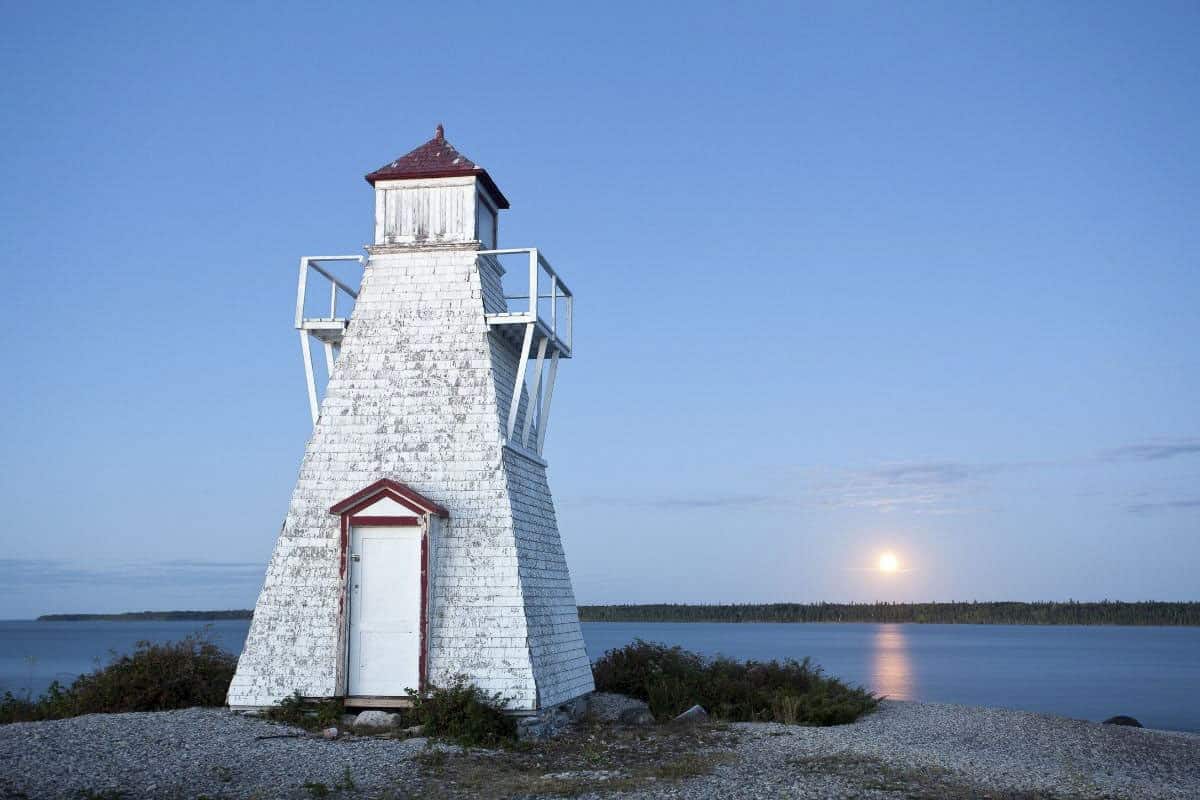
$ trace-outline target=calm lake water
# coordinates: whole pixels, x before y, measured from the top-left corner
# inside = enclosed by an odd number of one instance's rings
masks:
[[[582,626],[591,658],[638,638],[678,645],[711,656],[719,653],[742,659],[802,658],[809,655],[830,674],[893,698],[1016,708],[1098,721],[1118,713],[1133,715],[1149,727],[1200,732],[1200,628],[833,624],[587,623]],[[12,622],[0,622],[0,691],[42,691],[54,678],[66,683],[106,658],[110,650],[127,653],[138,639],[176,640],[202,627],[197,622]],[[239,652],[249,625],[243,620],[210,623],[211,638],[229,650]]]

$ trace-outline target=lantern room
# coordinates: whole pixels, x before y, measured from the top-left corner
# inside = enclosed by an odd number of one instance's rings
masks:
[[[484,250],[497,248],[498,211],[509,208],[509,203],[486,171],[461,154],[445,139],[443,126],[438,125],[433,139],[366,176],[366,180],[375,188],[375,245],[413,245],[424,246],[477,241]]]

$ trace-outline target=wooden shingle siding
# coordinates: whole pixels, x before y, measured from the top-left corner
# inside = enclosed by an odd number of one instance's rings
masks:
[[[518,356],[510,346],[488,331],[484,311],[504,307],[499,277],[491,267],[478,265],[473,247],[404,248],[376,247],[365,267],[360,292],[311,437],[306,447],[293,496],[273,554],[228,699],[233,707],[269,707],[296,691],[308,697],[332,697],[344,693],[345,667],[339,517],[328,513],[331,506],[383,477],[400,481],[444,507],[450,515],[431,536],[427,675],[436,686],[462,674],[487,691],[503,693],[513,711],[529,711],[570,700],[594,688],[544,466],[505,447],[503,437]],[[518,424],[522,424],[527,397],[522,396]]]

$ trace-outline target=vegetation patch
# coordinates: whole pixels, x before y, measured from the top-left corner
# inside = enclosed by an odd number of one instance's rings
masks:
[[[567,797],[625,792],[649,786],[659,787],[705,775],[736,758],[730,750],[735,738],[720,726],[701,725],[682,728],[632,727],[595,723],[575,725],[551,739],[496,751],[461,751],[431,748],[418,757],[424,783],[421,797],[487,798],[522,798],[532,796]]]
[[[262,716],[267,719],[313,731],[341,724],[341,718],[345,711],[342,701],[336,699],[316,701],[308,701],[297,691],[292,695],[282,700],[278,705],[263,712]]]
[[[976,800],[983,797],[992,800],[1064,800],[1068,797],[1078,800],[1081,796],[1077,793],[1066,795],[1046,791],[1005,789],[978,786],[965,781],[953,772],[937,766],[917,767],[902,767],[890,765],[877,758],[847,753],[791,759],[789,766],[798,774],[817,774],[837,777],[846,782],[846,792],[863,790],[891,793],[913,800]],[[1082,796],[1088,800],[1112,800],[1110,796],[1098,794]]]
[[[344,768],[343,776],[337,784],[331,787],[322,782],[306,781],[300,785],[304,789],[313,797],[318,798],[328,797],[333,793],[338,793],[354,791],[357,787],[352,777],[349,766]]]
[[[403,715],[412,719],[411,724],[422,724],[424,735],[448,739],[467,747],[496,747],[515,743],[517,736],[516,720],[503,712],[503,699],[500,694],[488,695],[477,687],[460,678],[448,687],[432,687],[418,694],[413,707]]]
[[[517,722],[503,711],[503,700],[499,694],[489,696],[480,689],[460,678],[448,687],[432,687],[416,695],[412,708],[395,710],[401,717],[400,728],[421,725],[424,735],[448,740],[463,746],[491,748],[514,745],[517,739]],[[311,731],[335,726],[342,727],[342,717],[347,712],[342,702],[336,699],[309,700],[297,692],[263,713],[263,718]]]
[[[622,648],[608,651],[592,666],[597,690],[617,693],[645,700],[658,719],[670,719],[697,703],[717,718],[730,721],[773,721],[789,724],[822,726],[849,723],[875,709],[879,700],[865,689],[848,686],[836,678],[827,676],[807,659],[800,661],[741,662],[726,658],[707,659],[681,648],[638,640]]]
[[[224,706],[227,690],[235,670],[237,659],[210,641],[201,633],[176,642],[155,645],[147,641],[138,642],[133,653],[121,656],[114,654],[108,665],[78,678],[67,688],[55,681],[40,698],[20,698],[7,691],[0,700],[0,724],[71,717],[84,714],[156,711],[204,706]]]

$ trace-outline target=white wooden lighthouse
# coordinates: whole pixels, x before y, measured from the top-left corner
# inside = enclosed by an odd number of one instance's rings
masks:
[[[375,191],[375,232],[358,287],[336,277],[333,261],[362,261],[357,255],[301,258],[296,314],[314,425],[227,700],[232,708],[268,707],[297,691],[309,698],[342,697],[351,706],[398,706],[414,690],[464,677],[486,691],[502,693],[513,712],[532,713],[578,698],[594,688],[542,456],[558,363],[571,356],[572,294],[537,248],[497,250],[498,212],[510,204],[487,173],[449,145],[439,125],[435,138],[367,176]],[[313,345],[323,353],[328,375],[322,399],[314,376]],[[325,306],[316,314],[308,312],[317,288]]]

